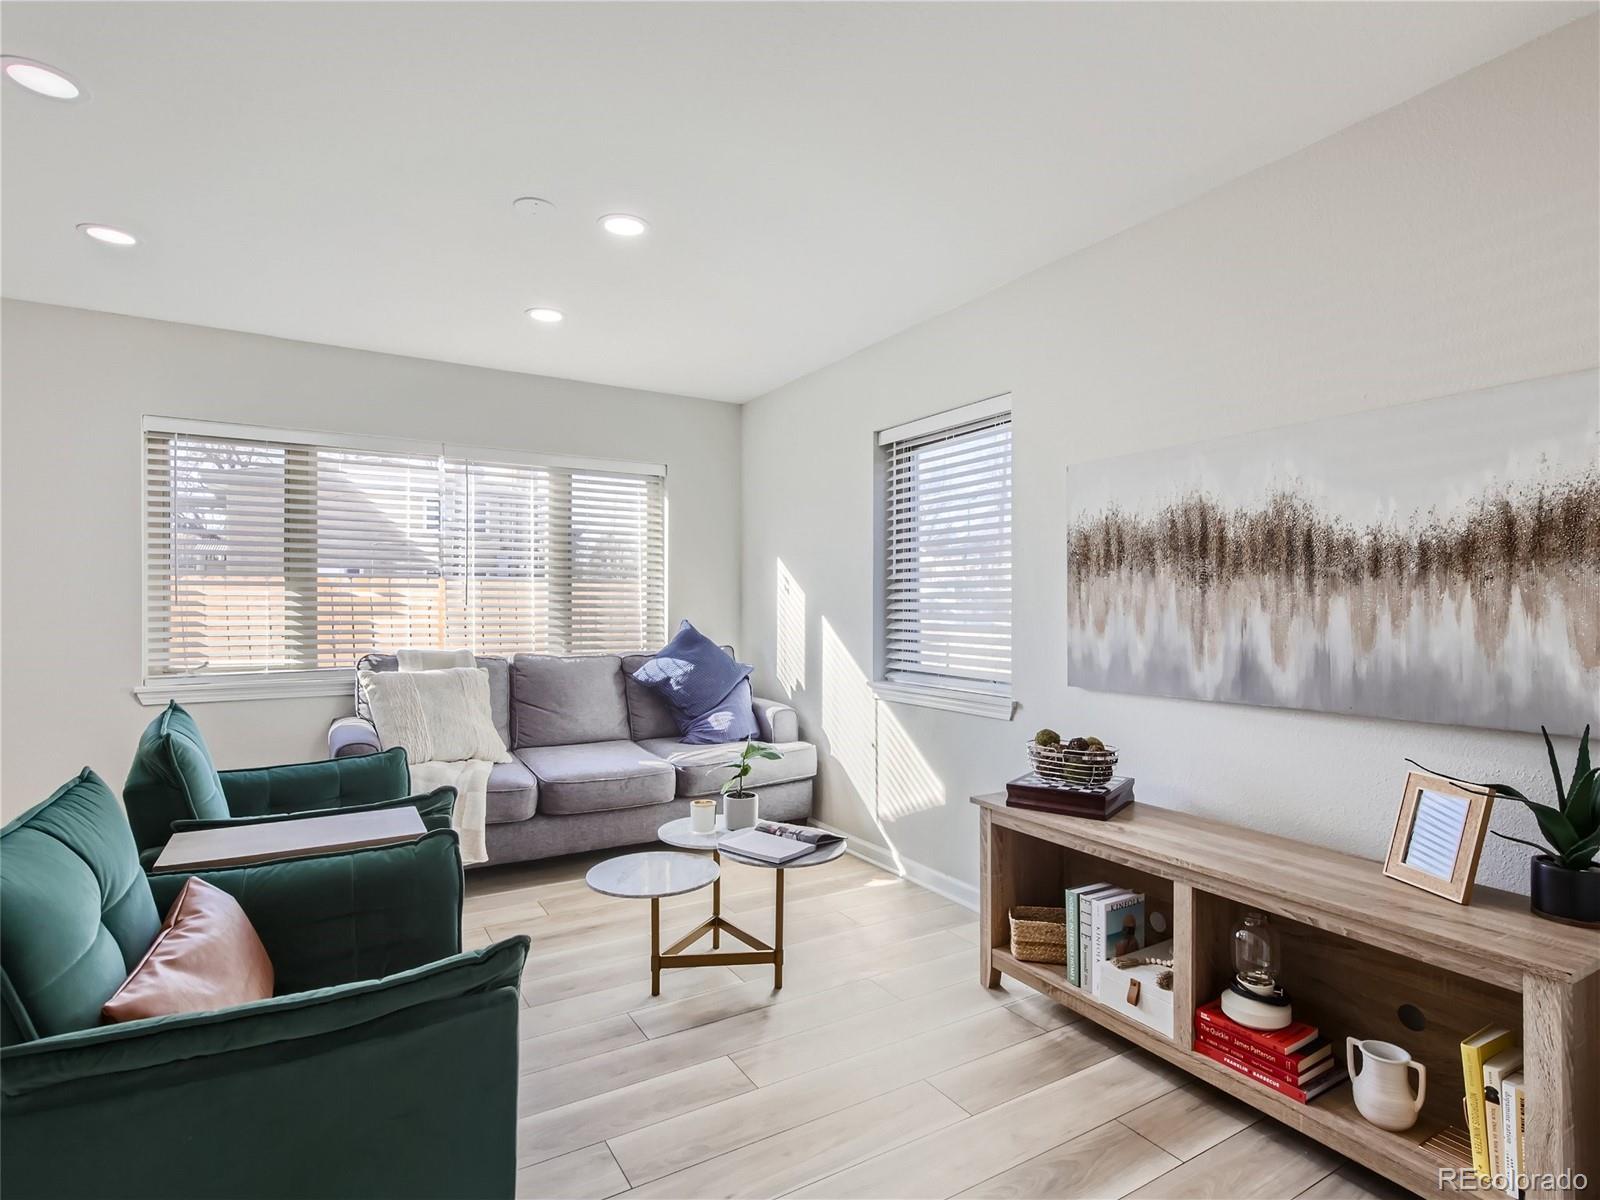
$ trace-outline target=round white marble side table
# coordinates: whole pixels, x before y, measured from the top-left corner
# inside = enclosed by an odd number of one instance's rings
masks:
[[[602,894],[622,898],[649,898],[651,903],[651,968],[652,996],[660,995],[660,972],[665,967],[709,965],[688,960],[707,956],[688,956],[677,953],[698,937],[703,928],[687,939],[682,939],[663,952],[660,943],[660,901],[663,897],[684,894],[718,882],[721,868],[716,861],[690,853],[652,851],[626,855],[606,860],[592,867],[586,875],[587,886]]]

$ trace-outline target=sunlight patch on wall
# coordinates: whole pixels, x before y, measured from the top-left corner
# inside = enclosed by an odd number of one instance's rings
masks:
[[[824,618],[820,623],[822,652],[822,727],[828,742],[828,751],[844,771],[870,814],[876,793],[876,700],[867,678],[828,621]]]
[[[776,561],[776,671],[779,684],[791,695],[805,686],[806,657],[806,596],[782,560]]]
[[[909,814],[943,806],[946,800],[945,787],[888,704],[880,704],[878,712],[878,733],[877,778],[879,786],[877,812],[881,820],[892,822]]]

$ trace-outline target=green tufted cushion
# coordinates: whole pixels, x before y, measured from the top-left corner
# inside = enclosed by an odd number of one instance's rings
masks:
[[[174,701],[143,732],[122,795],[138,849],[163,846],[169,840],[172,821],[185,819],[218,820],[231,816],[218,771],[193,718]]]
[[[0,991],[5,1011],[4,1029],[7,1040],[26,1040],[95,1027],[99,1022],[100,1010],[152,944],[161,923],[148,882],[141,870],[130,830],[113,792],[88,768],[46,800],[0,830]]]

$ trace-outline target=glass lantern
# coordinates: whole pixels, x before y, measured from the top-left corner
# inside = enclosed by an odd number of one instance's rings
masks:
[[[1266,914],[1250,910],[1245,915],[1242,922],[1233,932],[1233,960],[1239,982],[1252,990],[1262,993],[1274,993],[1282,964],[1278,931],[1269,924]]]

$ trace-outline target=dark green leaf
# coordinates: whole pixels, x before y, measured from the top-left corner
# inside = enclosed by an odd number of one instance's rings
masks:
[[[1600,830],[1582,839],[1569,850],[1560,856],[1562,865],[1579,870],[1587,868],[1600,850]]]
[[[770,760],[779,760],[784,757],[781,753],[771,750],[763,750],[758,753],[757,757]]]
[[[1557,807],[1565,808],[1567,791],[1562,776],[1553,744],[1546,728],[1541,724],[1541,731],[1547,751],[1548,760],[1554,776],[1556,787]]]
[[[1586,724],[1580,742],[1578,755],[1574,770],[1574,788],[1579,779],[1589,771],[1591,766],[1589,741],[1590,733],[1590,726]]]
[[[1571,823],[1564,814],[1548,806],[1530,804],[1541,831],[1551,846],[1560,856],[1569,853],[1581,840]]]
[[[1462,786],[1476,789],[1483,793],[1492,788],[1520,799],[1527,799],[1518,792],[1508,786],[1483,783],[1461,779],[1443,772],[1435,771],[1428,768],[1411,758],[1406,758],[1404,761],[1424,772],[1447,780]]]
[[[1590,769],[1574,779],[1565,812],[1574,829],[1582,837],[1600,830],[1600,806],[1597,802],[1597,797],[1600,793],[1600,769]]]

